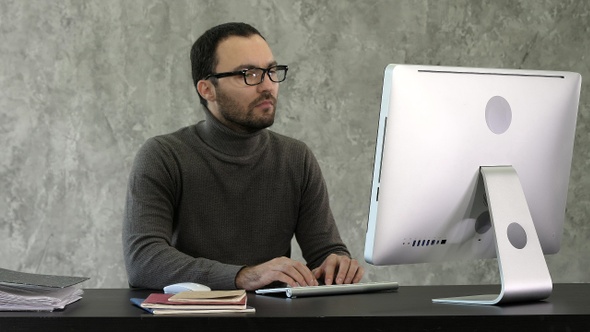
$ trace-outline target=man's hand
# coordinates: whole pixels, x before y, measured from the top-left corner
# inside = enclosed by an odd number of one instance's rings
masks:
[[[237,274],[235,283],[237,288],[248,290],[255,290],[277,281],[287,284],[292,287],[301,286],[314,286],[319,285],[314,275],[307,266],[299,262],[286,257],[280,257],[258,265],[244,268]]]
[[[359,265],[357,260],[348,257],[344,255],[330,254],[324,261],[321,266],[312,271],[316,279],[320,279],[323,275],[325,285],[338,284],[343,284],[358,283],[362,278],[365,270]]]

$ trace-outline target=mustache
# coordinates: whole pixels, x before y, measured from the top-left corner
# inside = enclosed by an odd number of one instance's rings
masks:
[[[252,108],[261,102],[268,100],[270,100],[276,108],[276,99],[271,93],[266,91],[267,92],[264,92],[250,104],[251,109]]]

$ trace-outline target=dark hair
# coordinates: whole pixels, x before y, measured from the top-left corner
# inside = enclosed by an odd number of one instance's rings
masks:
[[[218,58],[216,54],[217,46],[224,40],[232,36],[249,37],[253,35],[258,35],[264,39],[260,32],[249,24],[236,22],[232,22],[219,25],[209,29],[195,41],[191,49],[190,56],[191,62],[193,82],[196,90],[198,81],[204,78],[208,75],[212,73],[218,62]],[[200,101],[203,106],[207,107],[207,102],[203,97],[199,95]]]

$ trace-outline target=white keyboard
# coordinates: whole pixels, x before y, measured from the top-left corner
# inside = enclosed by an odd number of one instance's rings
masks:
[[[265,295],[283,295],[290,298],[299,297],[314,296],[335,295],[346,294],[363,293],[383,291],[390,291],[397,290],[399,286],[397,282],[366,282],[368,283],[363,283],[339,285],[324,285],[316,286],[294,287],[286,287],[263,289],[256,290],[256,294]]]

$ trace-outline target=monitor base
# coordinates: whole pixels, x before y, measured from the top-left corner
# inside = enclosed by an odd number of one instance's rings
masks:
[[[434,303],[481,305],[495,305],[520,302],[529,302],[542,300],[548,298],[552,291],[552,281],[526,200],[518,175],[512,166],[481,166],[480,170],[484,183],[490,213],[490,217],[495,236],[496,251],[501,280],[501,294],[479,295],[449,298],[433,299]]]

